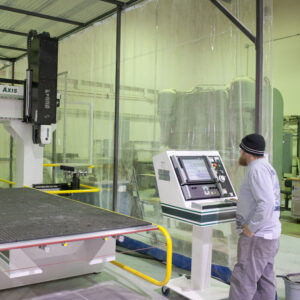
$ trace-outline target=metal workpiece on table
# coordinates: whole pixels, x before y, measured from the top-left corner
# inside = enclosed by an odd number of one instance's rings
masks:
[[[0,250],[35,246],[40,244],[55,243],[66,241],[90,239],[108,236],[116,236],[122,234],[158,229],[150,223],[96,207],[65,198],[47,194],[43,192],[29,188],[16,188],[14,189],[0,189],[0,203],[1,207],[0,214]]]

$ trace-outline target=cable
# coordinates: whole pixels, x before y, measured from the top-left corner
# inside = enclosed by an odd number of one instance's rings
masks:
[[[31,49],[32,45],[31,44],[32,38],[37,36],[37,31],[35,30],[30,30],[27,37],[27,48],[28,64],[28,69],[30,69],[31,63],[31,55],[32,47]]]

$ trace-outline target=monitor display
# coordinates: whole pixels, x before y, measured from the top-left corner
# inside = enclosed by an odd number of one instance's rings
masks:
[[[189,181],[212,181],[212,179],[205,162],[203,157],[189,158],[187,158],[181,157],[181,161]]]

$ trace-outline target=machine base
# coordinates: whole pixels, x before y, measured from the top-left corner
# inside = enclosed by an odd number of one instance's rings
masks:
[[[198,290],[193,290],[191,284],[191,280],[186,278],[185,276],[181,276],[181,277],[170,280],[165,287],[170,289],[183,296],[189,299],[196,300],[224,300],[228,299],[229,291],[229,286],[219,281],[212,278],[210,287],[202,291]]]
[[[106,240],[100,239],[95,239],[73,242],[64,247],[62,244],[56,244],[43,247],[34,247],[22,249],[16,249],[0,252],[0,290],[48,281],[77,276],[92,273],[98,273],[102,271],[105,263],[115,259],[115,239],[110,237]]]

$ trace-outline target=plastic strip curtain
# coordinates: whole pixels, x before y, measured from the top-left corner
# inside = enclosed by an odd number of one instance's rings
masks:
[[[126,183],[131,198],[122,199],[120,208],[123,212],[167,226],[173,240],[173,252],[186,255],[191,253],[191,226],[183,223],[162,217],[159,202],[152,163],[152,156],[167,149],[204,150],[219,150],[237,192],[245,170],[237,164],[240,140],[245,135],[254,132],[255,116],[255,45],[207,0],[155,0],[142,2],[122,15],[121,98],[119,181]],[[272,1],[265,1],[264,44],[264,77],[263,132],[267,141],[269,158],[272,159],[272,107],[271,46],[270,42],[272,23]],[[234,263],[236,252],[236,236],[234,224],[225,224],[214,227],[213,263],[231,267]],[[256,34],[255,1],[221,1],[254,35]]]
[[[99,22],[80,32],[64,39],[59,42],[58,65],[58,81],[57,88],[61,95],[60,106],[57,111],[57,127],[52,144],[44,147],[44,164],[55,163],[62,165],[66,164],[71,166],[75,166],[77,170],[88,170],[88,175],[80,178],[84,185],[100,187],[100,191],[95,193],[72,195],[73,198],[108,209],[112,208],[112,197],[114,122],[115,60],[115,34],[116,20],[113,16],[103,21]],[[58,183],[71,181],[71,177],[66,178],[58,166],[54,168],[44,168],[44,183]],[[17,71],[21,78],[26,78],[22,71],[26,71],[26,58],[17,63]],[[91,164],[94,168],[88,168]]]
[[[2,123],[0,123],[0,137],[1,141],[0,146],[0,178],[4,178],[8,180],[10,179],[10,158],[11,144],[10,135],[5,129]],[[0,60],[0,78],[12,79],[12,63],[7,61],[4,61]],[[5,188],[10,186],[6,183],[0,182],[0,188]],[[6,85],[6,83],[2,83],[0,82],[1,85]]]

